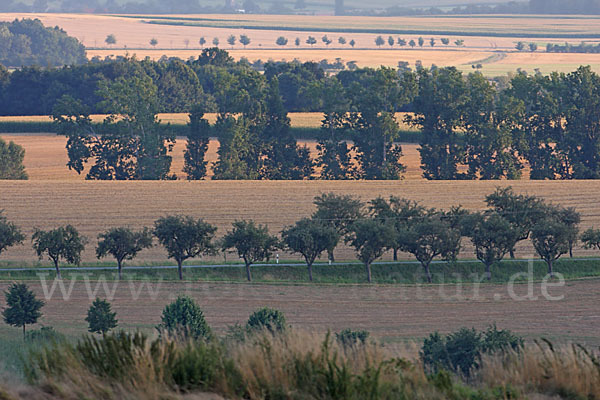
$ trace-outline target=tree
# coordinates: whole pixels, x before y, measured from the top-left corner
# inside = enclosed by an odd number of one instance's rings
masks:
[[[109,254],[113,256],[117,261],[118,267],[118,277],[122,280],[122,269],[124,260],[133,260],[141,250],[152,247],[152,233],[147,227],[140,231],[134,231],[129,228],[122,227],[112,228],[98,235],[98,245],[96,249],[96,254],[98,259],[105,257]]]
[[[529,43],[529,48],[531,52],[534,52],[538,50],[538,44],[533,42],[531,43]]]
[[[361,200],[350,195],[337,195],[334,193],[324,193],[314,198],[314,203],[317,210],[313,213],[312,218],[334,228],[338,233],[340,237],[344,237],[350,233],[350,227],[358,220],[364,217],[363,210],[364,205]],[[328,248],[329,260],[334,261],[334,256],[333,252],[334,248]]]
[[[391,36],[389,36],[387,41],[391,48],[392,47],[393,47],[395,43],[395,39]]]
[[[60,260],[63,259],[70,264],[79,265],[81,258],[81,253],[84,249],[87,242],[85,237],[80,235],[76,228],[71,225],[66,225],[47,231],[36,229],[32,237],[33,247],[41,261],[45,253],[53,262],[56,270],[58,280],[62,278],[59,267]]]
[[[315,260],[325,251],[336,247],[339,240],[339,234],[333,227],[329,226],[322,222],[312,219],[304,218],[294,225],[283,230],[281,234],[283,244],[293,253],[300,253],[304,258],[308,268],[309,280],[313,282],[312,266]]]
[[[233,222],[233,229],[226,234],[222,240],[222,250],[226,251],[230,249],[235,249],[239,257],[243,259],[245,264],[248,282],[252,280],[250,266],[255,263],[270,258],[278,246],[278,239],[270,235],[267,226],[260,225],[256,225],[254,221],[241,220]]]
[[[276,44],[280,46],[284,46],[288,44],[288,39],[282,36],[281,36],[276,39]]]
[[[206,40],[205,37],[201,37],[199,40],[199,42],[198,42],[203,49],[205,44],[206,44]]]
[[[107,301],[99,298],[96,298],[88,310],[85,320],[88,324],[88,331],[92,333],[105,334],[118,326],[118,321],[116,318],[116,312],[112,312],[111,304]]]
[[[356,44],[355,40],[353,38],[349,43],[352,48],[354,48]]]
[[[375,44],[379,47],[383,45],[384,43],[385,45],[385,41],[382,36],[377,36],[375,40]]]
[[[22,328],[25,339],[26,325],[35,324],[42,315],[41,310],[45,303],[37,299],[34,293],[30,291],[27,285],[23,283],[12,283],[5,293],[6,305],[2,312],[3,318],[5,323],[15,327]]]
[[[167,251],[169,258],[173,258],[177,262],[179,279],[183,281],[183,262],[188,259],[197,257],[203,255],[213,254],[215,251],[213,241],[217,228],[206,222],[202,218],[197,220],[190,216],[175,215],[163,217],[155,221],[153,234]]]
[[[430,41],[430,46],[433,47],[435,46],[436,42],[437,41],[433,38],[431,38]]]
[[[397,40],[397,44],[401,47],[403,47],[407,45],[407,41],[406,40],[402,38],[398,38]]]
[[[419,37],[418,39],[418,43],[420,47],[423,47],[425,42],[424,38],[423,37]]]
[[[316,38],[312,37],[313,36],[308,36],[307,41],[306,39],[306,44],[308,44],[312,47],[313,45],[317,43],[317,42]]]
[[[215,47],[218,47],[220,42],[219,39],[220,38],[215,37],[212,42]]]
[[[493,193],[486,197],[486,202],[489,208],[496,212],[512,224],[518,234],[515,243],[510,251],[511,258],[514,258],[515,245],[519,242],[528,239],[530,235],[532,227],[540,220],[545,218],[548,211],[547,207],[542,200],[534,196],[515,194],[511,186],[504,188],[499,188]]]
[[[442,38],[440,39],[442,43],[442,44],[447,46],[448,44],[449,46],[450,40],[449,38]]]
[[[106,37],[105,42],[105,43],[109,45],[113,45],[117,43],[117,40],[115,35],[114,34],[110,34]]]
[[[539,220],[532,228],[531,233],[531,239],[535,249],[538,254],[546,263],[548,267],[548,274],[552,277],[554,276],[553,265],[562,255],[569,253],[570,243],[576,239],[577,234],[573,227],[565,223],[554,218],[547,218]]]
[[[412,47],[410,48],[414,48],[416,45],[416,43],[414,39],[412,39],[409,41],[409,45]]]
[[[428,283],[432,283],[432,277],[430,271],[430,265],[434,258],[439,256],[448,261],[455,259],[460,251],[461,234],[459,230],[452,228],[448,222],[436,216],[431,216],[416,224],[402,235],[402,250],[414,255],[416,259],[420,262],[426,274]]]
[[[525,49],[525,43],[521,41],[519,41],[515,47],[518,51],[521,51]]]
[[[265,307],[255,311],[250,315],[246,325],[247,330],[250,332],[263,331],[267,331],[273,334],[284,332],[287,328],[286,320],[284,314],[278,310]]]
[[[590,228],[584,232],[581,237],[581,240],[584,245],[584,248],[591,249],[600,250],[600,230],[592,228]]]
[[[296,46],[300,46],[301,42],[300,38],[297,37],[295,40],[295,44]]]
[[[191,298],[187,296],[179,296],[176,300],[164,308],[161,317],[161,323],[157,327],[158,333],[173,335],[179,338],[191,338],[195,340],[209,340],[212,336],[212,332],[205,319],[203,312],[196,302]]]
[[[237,40],[236,36],[232,35],[230,35],[227,39],[227,43],[231,46],[232,50]]]
[[[21,232],[18,226],[11,222],[7,220],[6,216],[3,215],[3,210],[0,210],[0,255],[8,248],[14,246],[18,244],[22,244],[25,239],[25,236]]]
[[[184,152],[184,165],[183,172],[186,173],[188,180],[199,180],[205,177],[207,173],[207,162],[205,158],[210,140],[211,128],[208,120],[204,118],[204,107],[197,105],[193,107],[189,116],[190,120],[186,148]]]
[[[155,49],[156,45],[157,47],[158,41],[156,38],[152,38],[150,41],[150,45],[154,47]]]
[[[244,48],[251,43],[251,39],[246,35],[241,35],[239,39],[240,43],[244,46]]]
[[[459,39],[455,41],[455,45],[458,47],[460,47],[464,46],[464,41],[463,39]]]
[[[343,37],[339,37],[338,39],[338,43],[341,45],[345,45],[346,43],[346,39]]]
[[[384,223],[373,219],[367,219],[354,222],[349,229],[349,235],[346,241],[350,246],[354,248],[358,258],[364,264],[367,276],[367,282],[372,283],[371,269],[371,265],[375,260],[383,255],[386,250],[392,247],[392,242],[394,235],[394,231],[392,225],[388,223]]]
[[[325,34],[322,38],[322,42],[328,46],[332,43],[332,40],[326,35]]]
[[[27,180],[28,178],[23,162],[25,155],[25,151],[23,147],[11,141],[8,144],[0,137],[0,180]]]
[[[475,252],[477,259],[485,265],[486,271],[487,279],[491,281],[491,267],[495,264],[500,262],[512,249],[519,233],[514,228],[512,224],[496,212],[488,213],[474,214],[466,219],[468,236],[475,247]]]

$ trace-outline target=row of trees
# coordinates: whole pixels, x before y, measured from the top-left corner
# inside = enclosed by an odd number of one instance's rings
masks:
[[[145,228],[138,232],[124,227],[111,229],[99,235],[96,256],[101,258],[111,255],[117,260],[120,279],[124,260],[133,260],[141,250],[151,247],[153,235],[167,251],[169,257],[177,262],[179,278],[183,280],[183,262],[188,259],[233,250],[244,262],[248,281],[252,281],[251,266],[260,261],[269,260],[277,249],[301,255],[306,263],[310,281],[313,277],[312,264],[326,251],[332,261],[335,248],[343,241],[355,250],[358,259],[364,263],[368,282],[371,282],[371,264],[389,250],[396,261],[399,252],[411,253],[421,264],[429,282],[431,282],[430,264],[438,257],[453,262],[461,252],[461,238],[468,238],[474,246],[476,256],[486,267],[487,278],[491,280],[491,268],[510,254],[512,258],[518,242],[530,239],[537,253],[548,264],[548,273],[552,276],[554,263],[564,254],[571,253],[579,238],[578,226],[581,218],[577,210],[549,204],[537,197],[513,193],[511,188],[499,189],[486,197],[487,209],[481,212],[470,212],[458,206],[446,211],[427,208],[416,202],[392,196],[388,200],[380,197],[365,204],[355,197],[327,193],[315,198],[316,212],[309,218],[305,218],[282,230],[280,239],[270,234],[267,227],[250,220],[235,221],[231,230],[218,240],[214,240],[217,228],[201,219],[195,219],[189,216],[167,216],[156,221],[153,229]],[[60,279],[59,261],[63,260],[77,265],[87,240],[73,227],[68,225],[49,231],[37,230],[32,236],[33,246],[40,259],[46,254],[54,263],[57,275]],[[24,238],[19,229],[4,218],[0,218],[0,253],[8,247],[23,242]],[[580,237],[586,248],[600,249],[600,230],[589,229]]]

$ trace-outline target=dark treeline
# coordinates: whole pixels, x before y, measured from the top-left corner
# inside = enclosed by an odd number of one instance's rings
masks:
[[[578,45],[573,45],[566,42],[564,45],[548,43],[546,46],[546,51],[556,53],[600,53],[600,44],[594,45],[583,42]]]
[[[189,179],[203,179],[211,167],[214,179],[400,179],[404,171],[397,111],[409,111],[404,121],[419,129],[423,175],[428,179],[519,179],[528,164],[532,179],[600,179],[600,77],[587,66],[569,74],[531,75],[520,73],[509,79],[493,81],[476,72],[465,75],[454,68],[437,68],[399,71],[390,68],[345,70],[329,77],[314,63],[267,63],[263,74],[243,62],[235,62],[224,50],[205,49],[199,58],[184,62],[176,59],[160,62],[125,59],[61,68],[25,68],[0,75],[1,111],[8,115],[32,114],[53,115],[58,131],[68,137],[69,168],[81,173],[90,164],[88,179],[172,179],[170,151],[175,140],[175,133],[159,123],[156,115],[161,112],[190,113],[185,171]],[[311,155],[307,148],[299,146],[290,131],[289,111],[319,111],[324,113],[317,151]],[[205,159],[209,137],[220,138],[219,161],[209,166]],[[96,113],[109,114],[103,124],[92,123],[90,115]],[[206,112],[218,112],[217,124],[212,125],[203,117]]]
[[[65,31],[57,27],[53,28],[47,28],[37,19],[23,19],[10,22],[0,22],[0,64],[12,67],[17,67],[33,65],[57,66],[86,63],[87,59],[84,46],[76,39],[67,35]]]

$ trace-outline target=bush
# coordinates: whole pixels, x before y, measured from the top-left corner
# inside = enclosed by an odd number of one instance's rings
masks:
[[[266,330],[273,334],[279,333],[285,331],[287,327],[286,324],[286,320],[284,315],[281,311],[265,307],[256,311],[252,314],[250,316],[247,322],[247,327],[248,331]]]
[[[491,354],[511,349],[517,350],[523,346],[523,339],[506,330],[499,330],[495,325],[490,327],[484,332],[479,332],[474,329],[463,328],[444,337],[437,332],[433,333],[425,340],[420,355],[427,373],[436,373],[443,369],[459,373],[466,377],[470,376],[473,369],[479,368],[482,354]]]
[[[85,319],[88,324],[88,331],[94,333],[104,334],[117,327],[118,323],[116,317],[116,313],[112,311],[111,305],[108,301],[97,298],[90,307],[86,319]]]
[[[368,331],[364,330],[354,331],[350,329],[345,329],[340,332],[336,334],[336,338],[339,343],[344,347],[353,347],[359,344],[364,345],[366,342],[370,334]]]
[[[28,331],[26,334],[25,339],[28,343],[42,343],[57,342],[65,340],[64,335],[63,335],[55,330],[53,327],[42,327],[41,329]]]
[[[202,311],[198,305],[189,297],[185,296],[181,296],[175,301],[164,308],[161,319],[161,324],[156,327],[160,334],[167,333],[174,336],[182,338],[188,338],[208,340],[212,337],[212,332],[205,319]]]

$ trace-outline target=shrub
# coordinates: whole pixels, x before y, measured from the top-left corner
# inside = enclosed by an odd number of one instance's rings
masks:
[[[284,315],[281,311],[265,307],[256,311],[252,314],[250,316],[247,322],[247,327],[248,331],[266,330],[273,334],[279,333],[285,331],[287,327],[286,324],[286,320]]]
[[[345,329],[340,332],[336,334],[336,338],[339,343],[344,347],[353,347],[359,344],[364,345],[366,342],[370,334],[368,331],[364,330],[354,331],[350,329]]]
[[[26,334],[25,339],[28,343],[42,343],[57,342],[65,340],[64,335],[63,335],[55,330],[53,327],[42,327],[42,328],[35,330],[28,331]]]
[[[181,296],[175,301],[164,308],[161,319],[161,324],[157,326],[157,330],[161,333],[165,332],[171,335],[182,338],[188,338],[208,340],[212,335],[211,330],[206,321],[202,311],[198,305],[189,297],[185,296]]]
[[[499,330],[495,325],[490,327],[484,332],[479,332],[474,329],[463,328],[444,337],[437,332],[430,335],[424,342],[420,355],[427,373],[436,373],[443,369],[453,371],[469,377],[473,369],[479,368],[482,354],[491,354],[505,351],[510,349],[517,350],[523,346],[523,339],[506,330]]]

